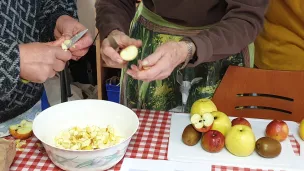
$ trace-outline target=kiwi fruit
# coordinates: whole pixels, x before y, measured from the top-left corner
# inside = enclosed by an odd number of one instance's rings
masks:
[[[256,141],[256,152],[261,156],[265,158],[272,158],[276,157],[280,154],[282,149],[281,144],[280,142],[272,138],[268,137],[262,137]]]
[[[195,129],[192,125],[193,124],[190,124],[186,126],[184,130],[182,135],[182,139],[183,143],[189,146],[193,146],[197,144],[201,138],[202,134],[196,130]]]

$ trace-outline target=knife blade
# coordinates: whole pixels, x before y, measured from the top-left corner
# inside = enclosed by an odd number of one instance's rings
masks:
[[[65,40],[63,44],[62,45],[62,49],[66,50],[70,48],[80,39],[87,33],[88,29],[84,30],[80,32],[73,37],[69,40]]]
[[[109,41],[110,45],[113,49],[118,50],[119,46],[115,39],[111,36],[108,36]]]

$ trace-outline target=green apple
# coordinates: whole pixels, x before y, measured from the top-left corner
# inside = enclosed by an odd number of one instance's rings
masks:
[[[239,157],[246,157],[250,155],[254,152],[256,139],[254,134],[251,128],[245,125],[236,125],[232,127],[228,132],[225,139],[225,145],[227,150],[232,154]]]
[[[230,129],[231,127],[231,122],[229,118],[225,113],[218,111],[214,111],[210,113],[213,115],[214,119],[213,124],[211,130],[216,130],[220,132],[225,136]]]
[[[190,112],[191,116],[195,114],[199,114],[201,115],[205,113],[209,113],[215,111],[217,111],[217,107],[216,106],[212,101],[212,100],[205,98],[201,98],[203,99],[196,100],[191,107],[191,108]]]

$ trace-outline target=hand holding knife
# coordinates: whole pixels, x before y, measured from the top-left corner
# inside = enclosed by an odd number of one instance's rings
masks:
[[[65,102],[68,101],[68,97],[70,97],[72,96],[71,91],[70,82],[67,71],[68,69],[68,64],[67,64],[62,72],[60,72],[60,76],[61,94],[61,102]],[[80,32],[73,37],[69,40],[65,40],[62,44],[62,48],[63,50],[67,50],[72,47],[73,47],[75,43],[79,40],[87,33],[88,29],[87,29]]]
[[[87,33],[88,29],[86,29],[82,31],[77,34],[69,40],[65,40],[62,45],[62,49],[64,50],[68,50],[69,48],[73,47],[75,43],[79,40]]]
[[[88,29],[87,29],[85,30],[84,30],[75,35],[72,39],[68,40],[65,40],[62,44],[62,46],[61,46],[63,50],[67,50],[73,46],[74,46],[75,43],[79,40],[87,33]],[[26,84],[30,82],[30,81],[23,79],[21,79],[22,82]]]

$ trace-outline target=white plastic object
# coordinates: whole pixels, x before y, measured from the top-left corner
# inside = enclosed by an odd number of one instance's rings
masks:
[[[189,91],[191,87],[191,83],[188,81],[183,81],[181,87],[180,85],[180,89],[182,96],[182,103],[185,104],[186,104],[189,94]]]

